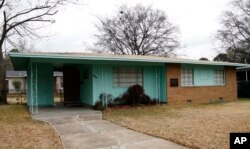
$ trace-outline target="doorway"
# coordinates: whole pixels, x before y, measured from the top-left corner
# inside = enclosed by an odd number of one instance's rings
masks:
[[[74,66],[68,66],[63,68],[63,77],[64,99],[64,105],[69,106],[80,106],[82,105],[80,99],[80,72],[78,68]]]

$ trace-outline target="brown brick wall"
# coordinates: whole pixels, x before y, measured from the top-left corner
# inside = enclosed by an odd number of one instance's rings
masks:
[[[222,97],[225,101],[232,101],[237,99],[237,91],[236,76],[236,72],[235,67],[226,67],[226,85],[224,86],[207,86],[197,87],[199,86],[193,87],[181,87],[181,68],[180,64],[167,64],[166,75],[167,73],[167,99],[169,104],[186,104],[188,99],[192,100],[192,103],[207,103],[211,101],[209,100],[215,101]],[[174,78],[178,79],[179,83],[179,87],[170,87],[170,78],[174,79]]]

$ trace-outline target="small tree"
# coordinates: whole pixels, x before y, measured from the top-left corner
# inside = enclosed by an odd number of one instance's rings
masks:
[[[209,59],[204,57],[203,57],[198,60],[205,61],[209,61]]]
[[[15,92],[16,90],[19,94],[20,93],[21,85],[22,85],[21,81],[17,80],[14,80],[12,83],[12,85],[14,86]]]
[[[220,53],[215,57],[214,57],[213,61],[219,61],[230,62],[231,61],[226,53]]]
[[[152,55],[169,56],[174,53],[174,50],[180,46],[178,35],[178,27],[172,24],[168,19],[167,15],[163,11],[149,7],[145,7],[139,4],[134,7],[128,7],[124,5],[119,8],[115,16],[108,18],[100,18],[100,24],[96,26],[100,33],[96,36],[98,40],[96,44],[99,49],[94,51],[100,53],[105,52],[122,55]]]
[[[227,55],[220,54],[214,59],[218,59],[224,61],[224,60],[228,60],[234,62],[238,62],[242,63],[246,62],[250,63],[250,23],[249,25],[250,19],[250,0],[233,0],[231,4],[232,7],[231,7],[229,11],[225,11],[221,20],[221,23],[222,27],[217,32],[217,38],[221,43],[221,47]]]
[[[22,82],[18,80],[14,80],[12,83],[12,84],[14,87],[15,91],[19,92],[18,93],[16,97],[16,99],[19,103],[19,97],[22,83],[20,83]],[[22,96],[21,98],[21,104],[22,102]]]

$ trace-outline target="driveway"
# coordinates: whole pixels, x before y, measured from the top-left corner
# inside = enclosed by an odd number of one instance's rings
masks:
[[[66,108],[58,110],[52,109],[43,109],[39,111],[40,114],[33,117],[34,118],[49,123],[57,132],[59,134],[63,144],[64,148],[69,149],[124,149],[136,149],[140,148],[149,149],[167,149],[165,148],[174,149],[182,149],[186,147],[181,146],[166,140],[161,139],[144,134],[125,128],[105,120],[102,120],[102,116],[101,112],[88,109],[76,108],[68,109]]]

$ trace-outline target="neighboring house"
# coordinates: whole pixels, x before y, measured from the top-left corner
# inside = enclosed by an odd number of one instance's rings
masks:
[[[26,93],[27,85],[27,72],[25,71],[15,71],[9,70],[7,71],[6,72],[6,78],[7,90],[9,94],[16,93]],[[60,95],[58,94],[63,93],[63,74],[64,73],[55,71],[53,75],[54,77],[54,93]],[[17,82],[15,81],[20,82],[20,90],[18,90],[14,87],[13,82]]]
[[[14,93],[26,93],[27,86],[26,83],[26,79],[27,75],[26,71],[6,71],[6,78],[7,88],[7,92],[11,94]],[[18,89],[14,87],[14,82],[20,82],[20,90],[16,90]]]
[[[55,73],[54,71],[54,94],[56,95],[60,95],[60,93],[63,93],[63,73],[61,72],[56,71]]]
[[[28,70],[28,104],[30,107],[47,106],[54,106],[53,99],[53,70],[59,71],[63,71],[64,97],[64,102],[77,102],[89,105],[93,105],[100,100],[99,98],[102,93],[110,94],[115,98],[122,95],[126,91],[128,87],[134,84],[139,84],[143,86],[146,93],[153,99],[170,104],[201,103],[205,103],[217,100],[233,101],[237,99],[236,67],[249,66],[245,64],[222,62],[204,61],[148,56],[107,55],[81,54],[45,53],[8,53],[15,70]]]

